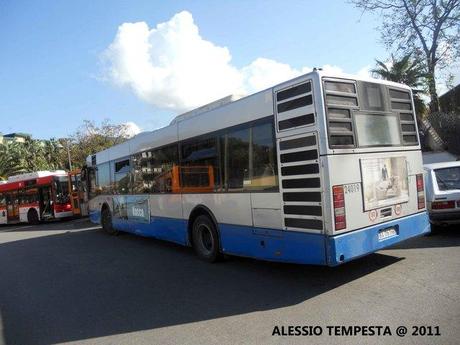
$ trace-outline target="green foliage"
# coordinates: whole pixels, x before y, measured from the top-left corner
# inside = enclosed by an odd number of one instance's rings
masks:
[[[0,179],[5,179],[9,176],[27,172],[43,170],[54,170],[62,168],[61,153],[62,147],[53,139],[45,141],[35,140],[28,137],[24,142],[10,141],[6,141],[0,144]]]
[[[382,41],[389,50],[401,54],[412,54],[418,59],[422,60],[425,74],[425,80],[430,98],[430,111],[439,112],[439,103],[436,84],[437,73],[445,72],[460,59],[460,0],[349,0],[358,8],[378,15],[381,22],[379,29]]]
[[[66,148],[69,147],[73,167],[82,167],[85,163],[87,156],[123,142],[128,139],[127,130],[127,126],[123,124],[117,125],[110,123],[110,121],[106,119],[98,126],[92,121],[84,120],[83,125],[79,127],[75,133],[65,143]]]
[[[29,137],[23,142],[19,142],[11,140],[0,143],[0,180],[5,180],[10,176],[22,173],[46,170],[69,169],[69,161],[68,159],[69,153],[72,164],[72,168],[78,167],[82,167],[85,163],[87,156],[122,142],[128,138],[126,125],[117,125],[111,124],[109,120],[104,120],[99,127],[93,122],[85,120],[82,126],[77,129],[75,133],[71,135],[69,139],[64,139],[36,140]]]

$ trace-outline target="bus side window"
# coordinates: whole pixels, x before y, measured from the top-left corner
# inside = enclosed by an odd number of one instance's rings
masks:
[[[113,180],[114,185],[113,189],[116,194],[128,194],[130,186],[130,162],[129,158],[114,163],[114,182]]]
[[[181,182],[181,186],[184,192],[212,192],[220,190],[220,171],[218,142],[217,137],[213,137],[197,138],[181,144],[181,174],[180,178]]]
[[[110,186],[111,181],[110,174],[110,166],[108,162],[107,163],[103,163],[97,166],[97,170],[96,181],[97,185],[96,190],[96,194],[110,194],[111,192],[111,184]]]
[[[251,182],[250,177],[250,133],[250,128],[245,128],[232,131],[226,134],[225,142],[224,157],[225,180],[226,190],[230,192],[235,191],[243,191],[245,185]]]
[[[225,191],[231,192],[242,191],[273,190],[277,190],[278,186],[277,165],[273,121],[255,124],[250,127],[231,131],[221,137],[222,157],[224,176],[224,181]]]
[[[147,151],[139,153],[133,156],[133,170],[132,168],[133,180],[132,185],[133,193],[137,194],[142,193],[179,193],[179,188],[175,187],[174,180],[179,178],[174,175],[178,172],[174,168],[178,163],[178,144],[173,144],[162,148]]]
[[[246,185],[246,189],[253,190],[277,190],[278,184],[278,172],[275,146],[274,127],[272,122],[268,123],[257,125],[252,128],[252,156],[252,168],[251,183]]]

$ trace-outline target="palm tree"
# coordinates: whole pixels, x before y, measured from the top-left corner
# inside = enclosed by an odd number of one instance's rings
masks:
[[[62,159],[63,155],[62,153],[63,149],[62,145],[56,140],[53,138],[42,143],[43,147],[43,153],[45,161],[46,161],[47,169],[52,170],[62,169],[65,165]]]
[[[0,145],[0,179],[6,180],[9,176],[18,174],[23,173],[27,171],[27,167],[26,160],[23,154],[23,148],[20,143],[14,141],[10,142],[8,141]]]
[[[426,105],[420,97],[425,91],[425,86],[424,79],[426,76],[423,70],[423,67],[417,59],[411,60],[411,54],[407,54],[399,60],[392,55],[391,56],[391,62],[387,64],[376,59],[377,67],[371,71],[374,77],[405,84],[411,87],[413,91],[416,114],[422,117],[426,113],[427,109]]]

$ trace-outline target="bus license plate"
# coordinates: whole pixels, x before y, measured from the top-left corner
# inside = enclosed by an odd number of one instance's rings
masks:
[[[397,231],[393,228],[387,228],[389,229],[380,230],[378,234],[378,240],[384,240],[397,235]]]

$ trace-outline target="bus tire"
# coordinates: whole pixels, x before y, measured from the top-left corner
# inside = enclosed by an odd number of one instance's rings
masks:
[[[219,260],[220,256],[220,246],[218,233],[216,227],[214,223],[208,216],[204,215],[200,215],[195,219],[193,223],[192,234],[192,245],[198,257],[203,260],[211,263]]]
[[[102,229],[107,233],[111,235],[117,235],[118,231],[117,230],[113,228],[112,219],[111,213],[109,207],[103,207],[101,214],[101,221]]]
[[[38,214],[36,210],[37,209],[32,208],[28,210],[27,216],[27,220],[29,224],[35,225],[39,224],[39,219]]]

